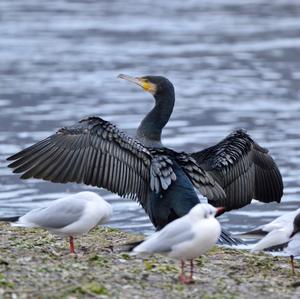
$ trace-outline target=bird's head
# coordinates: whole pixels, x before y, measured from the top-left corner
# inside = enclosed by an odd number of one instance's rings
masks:
[[[124,79],[130,82],[132,82],[140,86],[146,91],[152,94],[155,98],[160,96],[161,95],[171,93],[173,96],[174,92],[174,87],[172,83],[166,78],[162,76],[154,76],[132,77],[127,75],[121,74],[117,77],[123,79]]]
[[[199,219],[204,219],[218,216],[219,215],[225,210],[223,209],[225,208],[221,207],[216,208],[209,204],[197,204],[196,206],[192,208],[190,212],[191,214],[196,216]]]
[[[293,224],[293,231],[290,237],[291,238],[296,234],[300,232],[300,212],[295,218]]]

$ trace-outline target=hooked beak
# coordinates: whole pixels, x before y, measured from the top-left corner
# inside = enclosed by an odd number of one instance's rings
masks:
[[[129,76],[124,74],[119,74],[118,77],[119,78],[123,79],[136,84],[142,87],[143,87],[143,83],[141,79],[136,77]]]
[[[218,207],[216,208],[216,212],[215,216],[217,217],[221,215],[225,212],[225,207]]]
[[[155,95],[157,91],[157,87],[156,84],[149,82],[150,81],[142,77],[141,78],[128,76],[128,75],[121,74],[117,76],[120,78],[136,84],[140,86],[146,91],[152,94],[153,95]]]

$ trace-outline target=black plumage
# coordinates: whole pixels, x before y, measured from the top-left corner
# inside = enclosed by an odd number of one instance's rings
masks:
[[[80,121],[77,125],[60,129],[57,133],[8,158],[12,163],[8,166],[13,168],[15,173],[22,173],[21,178],[25,179],[33,177],[60,183],[73,182],[102,187],[123,197],[127,197],[137,200],[146,211],[155,227],[160,229],[173,220],[186,214],[199,200],[195,192],[194,186],[207,198],[211,204],[223,206],[228,210],[241,207],[249,203],[253,197],[263,202],[280,201],[283,187],[280,173],[272,158],[243,131],[238,131],[232,134],[215,146],[211,147],[200,152],[189,154],[176,152],[163,146],[161,139],[162,130],[168,121],[173,110],[175,98],[174,88],[171,82],[164,77],[156,76],[149,76],[138,78],[120,75],[120,77],[136,83],[152,94],[155,100],[155,106],[144,118],[137,130],[136,138],[131,138],[111,123],[98,117],[91,117]],[[223,235],[226,242],[227,236]]]
[[[216,145],[190,155],[197,161],[198,165],[208,172],[220,185],[224,190],[226,194],[226,199],[220,200],[215,199],[209,200],[210,204],[224,206],[228,210],[240,208],[250,203],[252,199],[267,203],[274,201],[280,202],[283,192],[283,187],[282,178],[278,168],[272,157],[268,154],[268,150],[259,146],[244,130],[237,130]]]

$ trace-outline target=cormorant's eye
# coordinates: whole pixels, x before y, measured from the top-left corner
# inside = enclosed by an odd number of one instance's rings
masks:
[[[143,79],[144,83],[149,83],[149,80],[147,79]]]

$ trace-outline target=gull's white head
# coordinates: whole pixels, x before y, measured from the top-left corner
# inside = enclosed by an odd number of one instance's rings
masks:
[[[198,219],[205,219],[209,218],[214,217],[224,210],[224,208],[220,207],[221,208],[216,208],[209,204],[203,203],[204,204],[199,203],[190,210],[189,215]]]

